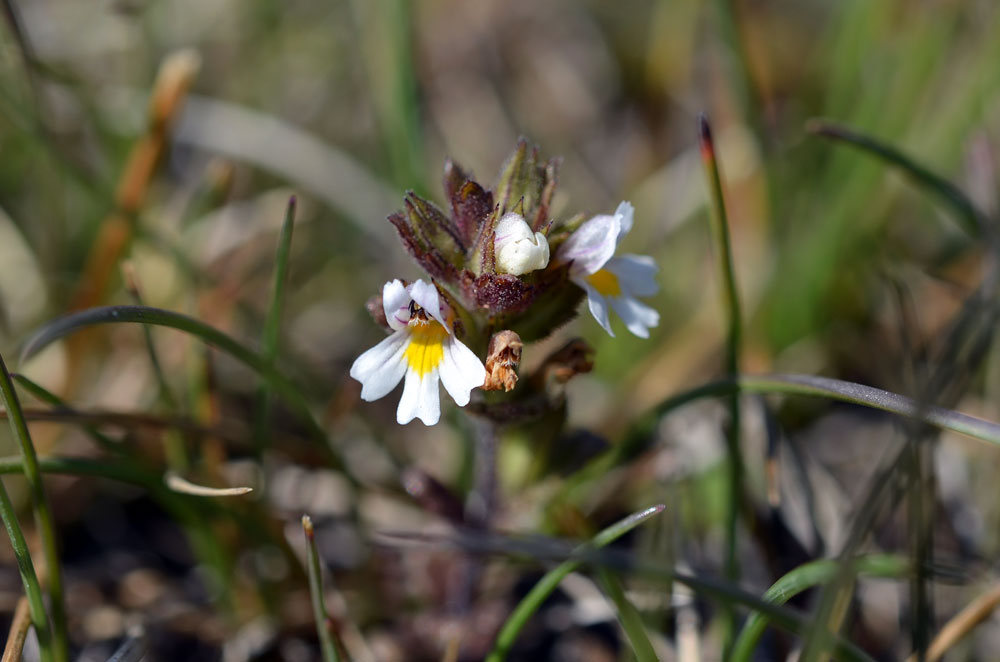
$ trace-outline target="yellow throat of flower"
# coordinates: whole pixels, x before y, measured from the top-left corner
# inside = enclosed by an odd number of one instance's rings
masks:
[[[443,344],[448,335],[447,330],[437,320],[413,318],[409,324],[410,341],[405,351],[405,356],[409,369],[415,371],[422,377],[429,373],[439,366],[443,358]]]
[[[605,269],[602,269],[586,277],[587,282],[596,289],[599,294],[606,296],[621,296],[621,290],[618,278],[615,274]]]

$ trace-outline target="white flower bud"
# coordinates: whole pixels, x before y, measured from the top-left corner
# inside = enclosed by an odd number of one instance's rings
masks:
[[[511,212],[504,215],[497,224],[495,230],[495,260],[497,272],[515,275],[521,275],[546,267],[550,258],[549,247],[545,235],[539,232],[532,232],[531,228],[519,214]]]

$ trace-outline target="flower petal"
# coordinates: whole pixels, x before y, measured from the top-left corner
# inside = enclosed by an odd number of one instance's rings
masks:
[[[614,253],[621,224],[620,216],[598,215],[585,222],[567,238],[560,248],[559,259],[564,262],[573,261],[570,270],[571,275],[579,276],[592,274],[601,269]]]
[[[386,319],[392,330],[398,331],[406,327],[410,317],[409,309],[410,296],[406,288],[400,280],[396,279],[386,283],[383,287],[382,301]]]
[[[604,268],[617,276],[622,292],[628,296],[652,296],[660,290],[656,278],[659,269],[653,258],[648,256],[630,255],[617,256],[608,261]]]
[[[621,318],[630,332],[641,338],[649,338],[649,333],[648,329],[657,326],[659,322],[659,312],[631,297],[612,297],[609,304]]]
[[[411,422],[414,418],[418,418],[426,425],[435,425],[440,419],[440,404],[438,388],[438,372],[436,369],[422,376],[415,370],[407,370],[404,388],[397,410],[397,422],[402,425]]]
[[[515,241],[533,238],[533,232],[523,217],[515,212],[509,212],[502,217],[496,224],[495,229],[495,241],[500,242]]]
[[[595,288],[585,281],[574,279],[574,282],[583,289],[584,289],[587,295],[588,306],[591,313],[601,326],[613,337],[615,335],[611,328],[609,316],[608,303],[607,298],[600,294]]]
[[[616,209],[614,215],[620,220],[620,228],[616,238],[616,244],[632,229],[634,217],[634,207],[629,201],[622,201]]]
[[[434,284],[418,279],[408,287],[409,294],[413,301],[423,308],[427,314],[442,324],[450,333],[451,329],[444,316],[440,300],[439,292]]]
[[[483,364],[475,353],[465,345],[453,337],[445,343],[443,361],[440,367],[440,378],[442,383],[447,391],[459,406],[466,406],[470,399],[471,391],[484,383],[486,376],[486,371]]]
[[[398,384],[406,369],[404,355],[409,339],[409,334],[405,331],[397,331],[358,357],[351,366],[350,376],[362,383],[361,398],[367,401],[373,401],[386,395]]]

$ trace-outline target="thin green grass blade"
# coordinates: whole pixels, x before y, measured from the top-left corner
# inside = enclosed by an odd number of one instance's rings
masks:
[[[314,417],[305,397],[295,385],[259,355],[225,333],[194,318],[175,312],[144,306],[104,306],[89,309],[59,318],[44,327],[28,340],[22,352],[22,360],[31,356],[58,339],[93,325],[117,323],[136,323],[173,328],[189,334],[222,351],[253,370],[265,380],[273,391],[281,397],[290,408],[300,416],[331,462],[338,466],[342,465],[327,442],[326,433]]]
[[[849,144],[877,157],[887,163],[900,169],[906,174],[920,187],[939,199],[955,212],[964,230],[974,237],[981,236],[984,228],[988,223],[986,215],[977,209],[970,199],[952,183],[921,165],[896,148],[846,126],[817,118],[807,123],[807,131],[813,134]]]
[[[619,579],[606,568],[598,568],[597,575],[604,591],[616,606],[618,618],[635,653],[637,662],[658,662],[658,657],[650,641],[640,614],[628,599]]]
[[[521,630],[530,618],[565,577],[579,568],[583,562],[576,560],[570,560],[564,562],[544,575],[526,596],[521,601],[507,619],[498,634],[493,647],[486,657],[484,662],[503,662]],[[590,542],[581,547],[590,549],[598,549],[609,544],[634,528],[665,509],[665,505],[660,504],[635,513],[619,521],[598,533]]]
[[[284,293],[289,267],[289,259],[296,208],[296,199],[293,195],[289,200],[285,216],[278,239],[271,299],[268,309],[263,332],[261,353],[262,359],[270,365],[274,366],[278,350],[282,312],[284,307]],[[266,387],[262,385],[257,395],[258,403],[255,420],[255,444],[259,454],[265,449],[268,439],[267,428],[269,423],[271,402]]]
[[[500,554],[531,558],[537,561],[559,561],[561,565],[546,575],[516,608],[515,613],[522,608],[543,583],[548,583],[554,573],[567,565],[571,565],[570,572],[580,567],[607,568],[666,584],[673,582],[685,585],[698,594],[717,601],[740,605],[765,614],[772,624],[796,635],[808,633],[812,623],[812,617],[789,608],[766,600],[724,580],[703,576],[696,577],[675,571],[672,567],[657,562],[637,560],[634,553],[611,549],[597,549],[592,543],[573,548],[561,541],[540,539],[526,540],[499,535],[476,532],[444,536],[415,533],[381,534],[413,543],[437,546],[447,544],[471,553],[482,554]],[[872,657],[837,633],[831,636],[833,659],[855,662],[872,662]],[[484,662],[496,662],[506,658],[496,656],[500,636]],[[514,613],[501,630],[501,636],[509,628],[514,618]],[[610,533],[610,528],[601,534]]]
[[[56,662],[66,662],[69,657],[69,650],[65,599],[58,547],[58,542],[52,510],[47,498],[38,465],[38,461],[25,418],[10,375],[2,356],[0,356],[0,392],[13,436],[18,442],[24,462],[25,473],[32,499],[46,565],[46,573],[51,615],[53,658]]]
[[[41,589],[24,535],[16,518],[13,505],[4,485],[0,481],[0,515],[11,544],[28,601],[31,618],[39,643],[41,662],[53,662],[52,640],[48,617],[45,611]]]
[[[330,619],[324,603],[322,574],[318,552],[315,541],[313,526],[309,515],[303,515],[302,524],[307,543],[308,568],[310,592],[314,618],[323,658],[323,662],[339,662],[340,658],[330,627]]]
[[[838,562],[834,560],[821,560],[805,564],[791,571],[776,581],[764,594],[764,599],[774,604],[781,605],[802,592],[831,580],[835,577],[838,571]],[[873,577],[896,578],[904,576],[910,572],[911,566],[906,558],[888,555],[873,555],[856,559],[856,567],[859,574]],[[766,615],[755,611],[750,615],[738,637],[732,651],[731,662],[750,662],[753,651],[767,627],[769,620]]]
[[[630,428],[622,441],[604,454],[596,458],[568,479],[562,487],[557,500],[573,500],[595,478],[633,459],[647,450],[656,440],[653,430],[662,417],[688,404],[705,398],[725,396],[737,392],[817,397],[864,406],[920,421],[939,429],[951,431],[1000,446],[1000,424],[980,419],[952,410],[934,406],[921,406],[911,398],[870,386],[824,377],[793,374],[742,375],[736,380],[722,380],[708,383],[670,397],[639,418]]]
[[[41,401],[70,414],[76,413],[75,409],[58,396],[22,374],[12,372],[12,378],[21,388],[30,393]],[[86,425],[81,426],[101,448],[117,455],[125,455],[126,451],[123,445],[110,438],[92,425]]]
[[[739,373],[742,338],[742,317],[735,275],[724,194],[721,177],[710,126],[706,116],[699,117],[700,150],[710,191],[712,237],[717,253],[715,263],[717,267],[727,325],[725,363],[726,374],[734,379]],[[743,464],[740,446],[741,413],[739,388],[726,396],[729,418],[726,433],[727,449],[728,495],[727,499],[724,558],[724,574],[731,582],[738,582],[740,575],[737,547],[738,522],[743,491]],[[721,615],[723,622],[723,657],[727,658],[735,633],[735,614],[725,605]]]
[[[152,331],[148,325],[143,325],[142,329],[145,345],[153,373],[158,386],[160,399],[170,413],[176,414],[180,412],[179,404],[168,382],[153,340]],[[166,455],[169,466],[176,471],[183,472],[190,468],[190,460],[185,440],[176,430],[171,430],[166,433],[165,444]],[[144,305],[138,281],[131,262],[126,261],[121,265],[127,291],[135,305]]]

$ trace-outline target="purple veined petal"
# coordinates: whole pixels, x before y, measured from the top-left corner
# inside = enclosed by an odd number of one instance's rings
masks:
[[[626,296],[651,296],[659,292],[659,285],[656,278],[659,271],[658,266],[652,257],[628,254],[614,257],[603,267],[618,278],[619,283],[622,293]]]
[[[410,338],[405,329],[394,333],[358,357],[351,366],[350,376],[362,383],[361,398],[367,401],[377,400],[390,392],[403,378],[407,365],[404,355]]]
[[[406,327],[410,318],[409,309],[410,295],[407,289],[399,279],[395,279],[383,285],[382,302],[387,322],[394,331],[398,331]]]
[[[630,332],[641,338],[649,338],[649,329],[658,325],[659,321],[659,312],[631,297],[612,297],[609,304],[621,318]]]
[[[397,422],[402,425],[410,422],[415,418],[419,418],[424,424],[429,426],[438,423],[440,416],[440,403],[438,385],[439,377],[437,368],[423,375],[412,369],[406,372],[404,388],[397,410]]]
[[[611,328],[609,316],[608,301],[606,297],[602,295],[592,286],[584,280],[580,280],[574,279],[574,282],[586,291],[588,307],[591,313],[601,326],[613,337],[615,335]]]
[[[613,255],[617,245],[617,239],[620,229],[620,220],[619,216],[598,215],[585,222],[565,240],[559,251],[559,259],[563,262],[572,262],[570,269],[571,275],[580,276],[588,275],[600,270]]]
[[[455,338],[451,338],[445,345],[443,361],[440,367],[440,379],[447,392],[460,407],[468,404],[472,390],[483,385],[486,377],[486,372],[483,364],[473,351]]]
[[[634,207],[629,201],[622,201],[616,209],[614,215],[620,220],[620,228],[616,240],[616,246],[632,228],[634,220]]]
[[[409,294],[413,301],[423,308],[427,314],[439,322],[451,333],[451,329],[446,321],[441,307],[440,296],[436,287],[434,284],[418,279],[408,287]]]

